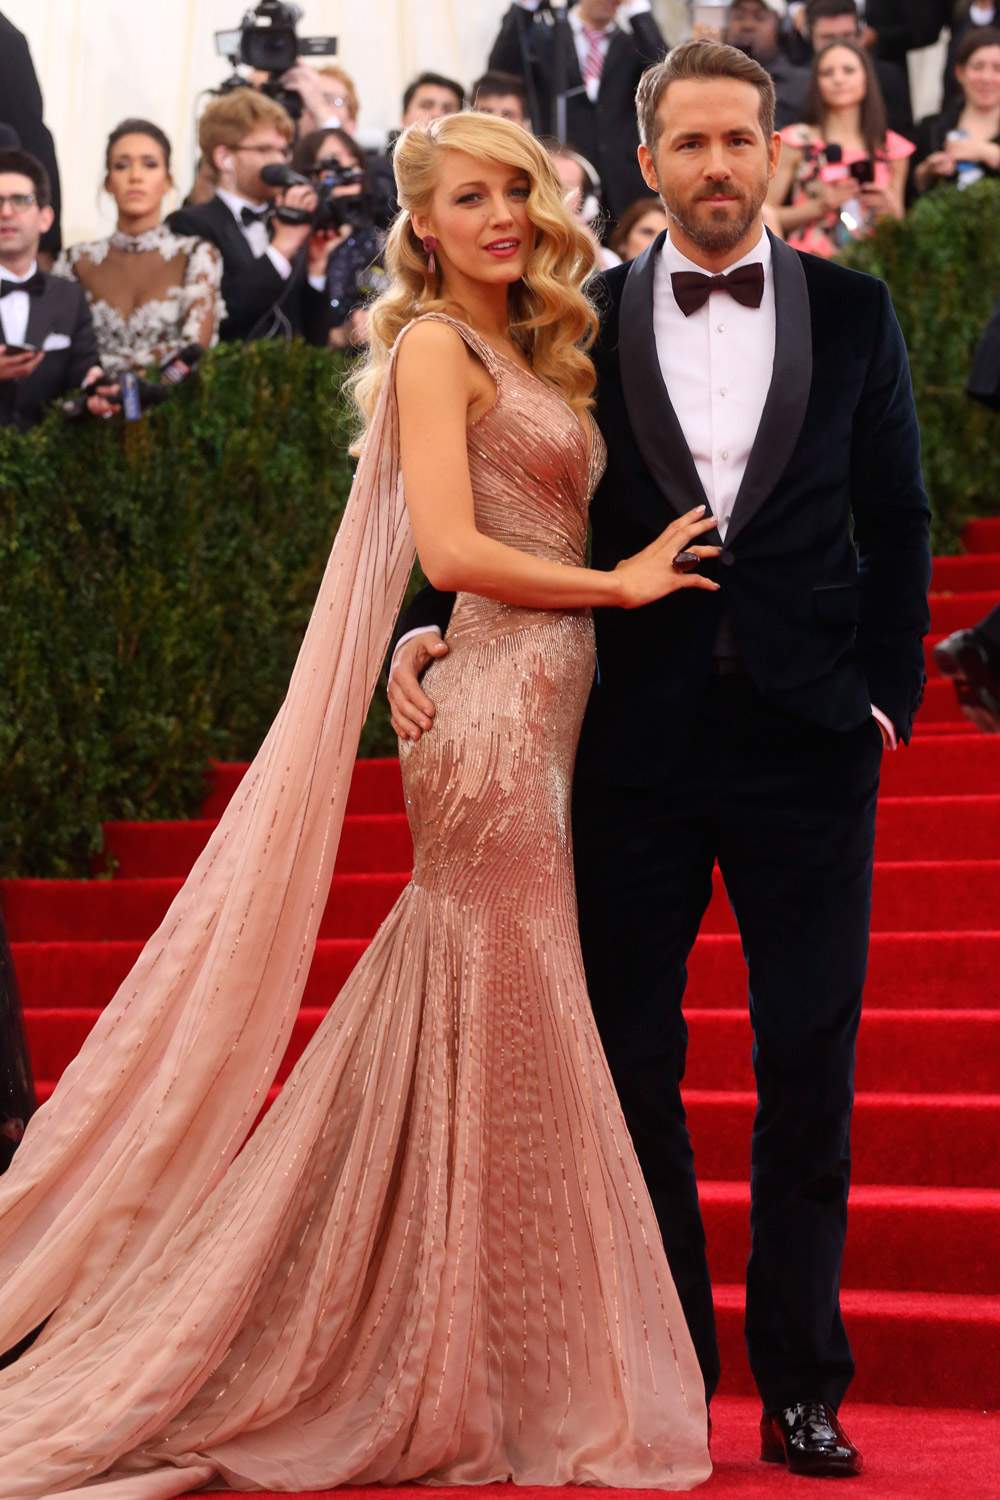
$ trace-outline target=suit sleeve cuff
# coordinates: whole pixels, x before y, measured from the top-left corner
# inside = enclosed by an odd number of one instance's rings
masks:
[[[414,637],[428,633],[435,633],[439,639],[444,638],[441,628],[435,624],[429,624],[409,630],[401,636],[395,647],[390,665],[390,674],[394,667],[397,656],[404,644]]]
[[[872,715],[885,730],[888,736],[886,748],[890,750],[897,750],[899,741],[896,729],[890,718],[873,705],[871,710]]]
[[[287,280],[291,273],[291,264],[287,258],[272,246],[268,246],[266,253],[267,256],[283,280]]]

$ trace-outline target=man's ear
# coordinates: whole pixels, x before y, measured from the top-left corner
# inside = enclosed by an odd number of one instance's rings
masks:
[[[655,193],[659,194],[659,185],[657,179],[653,157],[649,149],[643,143],[638,146],[638,160],[644,180],[649,188]]]
[[[768,155],[769,159],[768,176],[769,180],[773,179],[778,169],[782,146],[782,139],[780,133],[774,132],[771,136],[768,145]]]
[[[41,209],[39,216],[39,223],[42,236],[48,232],[54,222],[54,211],[51,206]]]
[[[231,148],[222,145],[213,148],[211,159],[217,173],[221,173],[231,171],[233,167]]]

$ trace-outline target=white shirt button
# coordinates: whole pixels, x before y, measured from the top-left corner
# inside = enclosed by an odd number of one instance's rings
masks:
[[[728,460],[728,450],[722,450],[721,456],[723,460]]]
[[[721,333],[725,332],[725,323],[721,323],[717,325],[717,330]]]
[[[724,397],[727,395],[727,387],[724,386],[720,388],[720,395]]]

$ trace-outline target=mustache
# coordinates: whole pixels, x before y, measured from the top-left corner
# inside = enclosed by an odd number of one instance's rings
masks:
[[[702,190],[695,194],[695,201],[702,201],[712,198],[724,197],[730,199],[740,199],[746,196],[742,191],[736,188],[729,188],[720,185]]]

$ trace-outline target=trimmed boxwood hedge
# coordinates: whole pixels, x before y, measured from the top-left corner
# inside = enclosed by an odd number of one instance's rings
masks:
[[[222,346],[205,357],[198,375],[140,422],[65,422],[54,413],[28,435],[0,428],[0,875],[86,875],[102,845],[101,822],[117,818],[183,818],[198,809],[207,760],[252,757],[280,703],[351,482],[347,406],[339,391],[345,367],[340,357],[299,345]],[[956,550],[961,523],[971,514],[1000,513],[1000,430],[995,416],[962,394],[973,351],[1000,284],[1000,184],[981,184],[962,193],[944,186],[926,197],[902,223],[885,223],[871,240],[850,249],[844,261],[888,281],[910,350],[938,550]],[[394,752],[383,693],[376,693],[361,753]]]
[[[874,236],[843,253],[844,263],[887,281],[907,344],[922,438],[924,472],[933,512],[933,544],[936,552],[959,551],[961,527],[969,517],[1000,514],[1000,421],[994,412],[965,396],[964,389],[978,340],[1000,290],[1000,182],[986,180],[964,191],[945,184],[922,197],[902,221],[884,221]]]
[[[0,873],[7,875],[85,875],[101,845],[101,822],[112,818],[182,818],[198,809],[207,760],[251,758],[280,704],[351,482],[347,410],[339,391],[344,365],[322,349],[259,343],[220,348],[204,358],[198,375],[140,422],[82,420],[69,424],[54,413],[27,435],[0,428]],[[394,749],[381,693],[365,735],[369,754]]]

